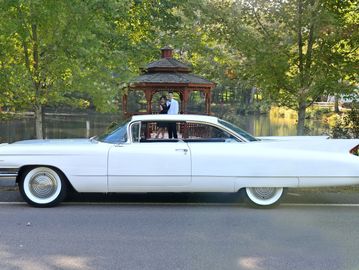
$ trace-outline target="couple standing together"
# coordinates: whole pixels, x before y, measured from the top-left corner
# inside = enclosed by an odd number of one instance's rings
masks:
[[[168,100],[165,95],[160,98],[160,114],[169,114],[173,115],[178,114],[179,110],[179,106],[178,101],[175,100],[173,96],[173,92],[169,92],[168,95]],[[165,128],[167,127],[169,139],[173,138],[177,139],[177,134],[176,123],[174,122],[167,123],[162,122],[158,123],[158,125],[159,129],[156,137],[158,137],[161,133],[163,139],[164,137]]]

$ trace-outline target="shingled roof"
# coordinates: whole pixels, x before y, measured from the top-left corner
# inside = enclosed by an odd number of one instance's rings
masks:
[[[167,46],[161,49],[162,55],[161,59],[150,63],[142,70],[143,74],[131,80],[130,84],[132,85],[136,84],[153,83],[157,83],[184,84],[182,83],[191,84],[203,84],[207,85],[209,84],[213,84],[212,82],[199,76],[190,73],[191,71],[190,66],[177,60],[173,58],[172,53],[173,49]]]
[[[154,62],[149,63],[146,67],[146,71],[149,72],[166,71],[170,72],[170,71],[174,72],[176,71],[185,72],[189,72],[192,70],[187,65],[173,58],[163,58],[159,60]]]
[[[211,84],[212,82],[199,76],[192,74],[188,73],[172,72],[171,73],[167,72],[155,72],[153,73],[146,73],[136,78],[131,82],[134,83],[173,83],[184,84],[182,83],[191,84]]]

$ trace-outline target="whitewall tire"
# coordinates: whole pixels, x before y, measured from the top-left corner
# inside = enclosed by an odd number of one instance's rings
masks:
[[[276,187],[248,187],[244,190],[246,202],[250,205],[250,206],[258,208],[269,208],[274,207],[280,204],[281,199],[283,198],[286,192],[286,188]]]
[[[19,182],[20,191],[22,196],[26,202],[33,206],[38,207],[50,207],[55,206],[62,202],[66,195],[67,187],[67,183],[63,174],[59,171],[55,169],[47,167],[32,167],[24,172]]]

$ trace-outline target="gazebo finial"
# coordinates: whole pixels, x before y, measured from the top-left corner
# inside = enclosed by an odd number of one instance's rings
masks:
[[[162,48],[161,49],[161,57],[164,58],[173,58],[172,54],[173,50],[173,48],[171,48],[171,47],[167,45],[168,46],[166,46]]]

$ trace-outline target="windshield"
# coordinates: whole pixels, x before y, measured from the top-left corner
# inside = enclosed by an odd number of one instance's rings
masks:
[[[226,121],[219,119],[218,122],[224,126],[230,129],[242,137],[249,141],[257,141],[260,140],[256,138],[250,134],[238,127]]]
[[[123,143],[127,141],[127,131],[128,121],[127,123],[117,126],[113,129],[106,133],[98,137],[98,140],[102,142],[115,144],[118,143]]]

